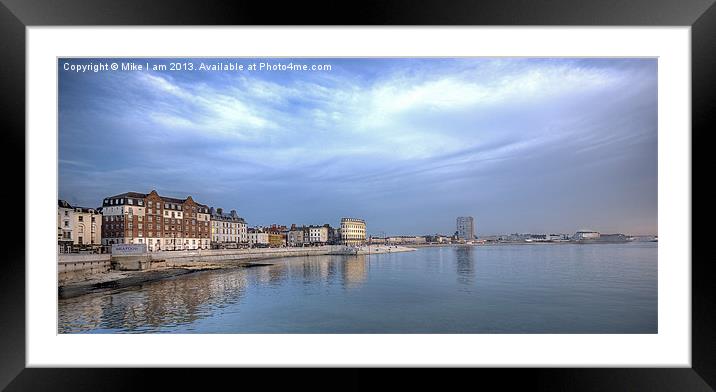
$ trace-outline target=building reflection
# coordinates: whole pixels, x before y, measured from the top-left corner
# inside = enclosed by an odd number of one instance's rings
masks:
[[[367,275],[367,258],[363,255],[348,257],[343,264],[343,286],[347,288],[353,288],[361,286],[366,279]]]
[[[81,332],[85,330],[98,329],[117,330],[131,332],[160,332],[163,327],[174,327],[191,323],[212,313],[215,307],[221,307],[238,302],[247,284],[246,274],[233,274],[226,271],[206,271],[185,275],[179,277],[146,284],[138,288],[131,288],[112,293],[100,293],[88,296],[84,296],[62,301],[60,316],[60,332]]]
[[[367,277],[367,260],[365,256],[321,256],[276,260],[269,265],[238,269],[197,272],[112,292],[97,293],[60,301],[59,333],[101,330],[108,332],[158,332],[174,330],[178,327],[190,325],[203,318],[211,316],[219,308],[239,303],[247,289],[255,290],[284,285],[288,280],[309,286],[318,283],[332,284],[339,278],[344,289],[361,286]]]
[[[474,260],[475,254],[472,246],[459,246],[455,247],[456,257],[456,263],[457,281],[461,284],[471,286],[474,282],[475,273]]]

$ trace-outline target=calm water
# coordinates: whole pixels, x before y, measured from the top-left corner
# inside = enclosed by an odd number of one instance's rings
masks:
[[[218,333],[657,333],[657,243],[628,243],[603,245],[513,245],[424,248],[411,252],[365,256],[327,256],[271,260],[275,265],[242,269],[201,272],[107,293],[99,293],[59,301],[59,331],[99,333],[133,332]]]

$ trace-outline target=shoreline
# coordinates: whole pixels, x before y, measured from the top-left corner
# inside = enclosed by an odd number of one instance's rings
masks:
[[[97,293],[130,287],[183,275],[204,271],[228,269],[249,268],[254,267],[271,265],[271,263],[257,262],[239,262],[233,263],[216,264],[210,263],[203,266],[189,266],[175,267],[138,271],[124,271],[114,270],[104,273],[85,276],[85,279],[58,283],[58,299],[68,299],[92,293]]]
[[[437,247],[443,247],[458,246],[462,247],[477,246],[491,246],[514,245],[567,245],[571,244],[576,245],[586,245],[617,244],[644,243],[655,242],[653,241],[603,241],[585,242],[563,241],[556,241],[552,242],[546,241],[535,241],[531,242],[494,242],[484,243],[462,244],[457,243],[453,244],[407,244],[402,246],[414,248]]]
[[[271,259],[277,259],[291,257],[311,257],[306,255],[297,255],[295,256],[283,256],[262,258],[258,257],[251,260],[224,260],[211,262],[199,261],[190,262],[169,266],[145,270],[133,271],[111,270],[107,272],[82,275],[75,278],[62,281],[58,281],[58,299],[69,299],[92,293],[98,293],[135,286],[183,275],[204,271],[228,269],[248,268],[272,265]],[[516,242],[512,243],[453,244],[424,244],[402,245],[373,245],[360,248],[355,255],[369,255],[398,253],[416,251],[421,248],[440,247],[463,247],[513,245],[549,245],[580,244],[573,242]],[[600,244],[621,244],[626,242],[603,242]]]
[[[356,253],[351,254],[334,252],[328,249],[314,249],[320,252],[314,255],[302,253],[307,249],[303,248],[293,255],[285,255],[261,254],[245,252],[242,258],[232,258],[237,256],[231,254],[232,259],[217,258],[212,261],[202,261],[194,260],[180,261],[154,268],[143,270],[110,270],[106,272],[80,274],[71,278],[58,280],[58,299],[69,299],[87,294],[105,292],[144,284],[183,275],[204,271],[228,269],[248,268],[272,265],[274,260],[283,258],[306,257],[329,255],[342,255],[349,256],[415,251],[415,249],[400,246],[380,247],[372,246],[369,251],[360,248]],[[177,252],[177,258],[182,258],[188,255]],[[282,251],[271,250],[277,253]]]

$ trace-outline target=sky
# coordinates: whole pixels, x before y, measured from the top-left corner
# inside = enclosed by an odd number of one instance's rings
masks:
[[[456,216],[474,216],[477,235],[509,233],[569,233],[585,228],[606,233],[657,234],[657,59],[430,58],[114,59],[59,59],[59,198],[83,207],[99,207],[104,197],[131,191],[183,198],[189,195],[198,202],[228,210],[235,209],[251,226],[274,224],[338,224],[341,217],[365,218],[369,235],[453,234]],[[76,72],[76,66],[117,62],[150,65],[180,63],[182,70],[163,70]],[[309,70],[248,70],[249,64],[306,64]],[[209,71],[198,69],[201,64],[242,64],[243,70]],[[310,70],[311,65],[330,65],[330,70]]]

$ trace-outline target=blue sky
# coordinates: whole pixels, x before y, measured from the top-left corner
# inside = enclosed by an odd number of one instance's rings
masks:
[[[59,197],[82,206],[99,206],[103,197],[128,191],[147,192],[155,188],[160,194],[175,197],[191,196],[197,201],[227,210],[235,209],[252,225],[338,223],[341,216],[364,217],[371,234],[421,234],[454,232],[456,215],[474,215],[479,235],[519,232],[573,232],[581,228],[633,234],[657,234],[657,63],[655,59],[510,59],[506,58],[416,59],[368,59],[174,59],[170,62],[207,62],[331,64],[331,71],[135,71],[75,72],[63,70],[63,64],[133,61],[138,63],[169,64],[168,59],[59,59]]]

